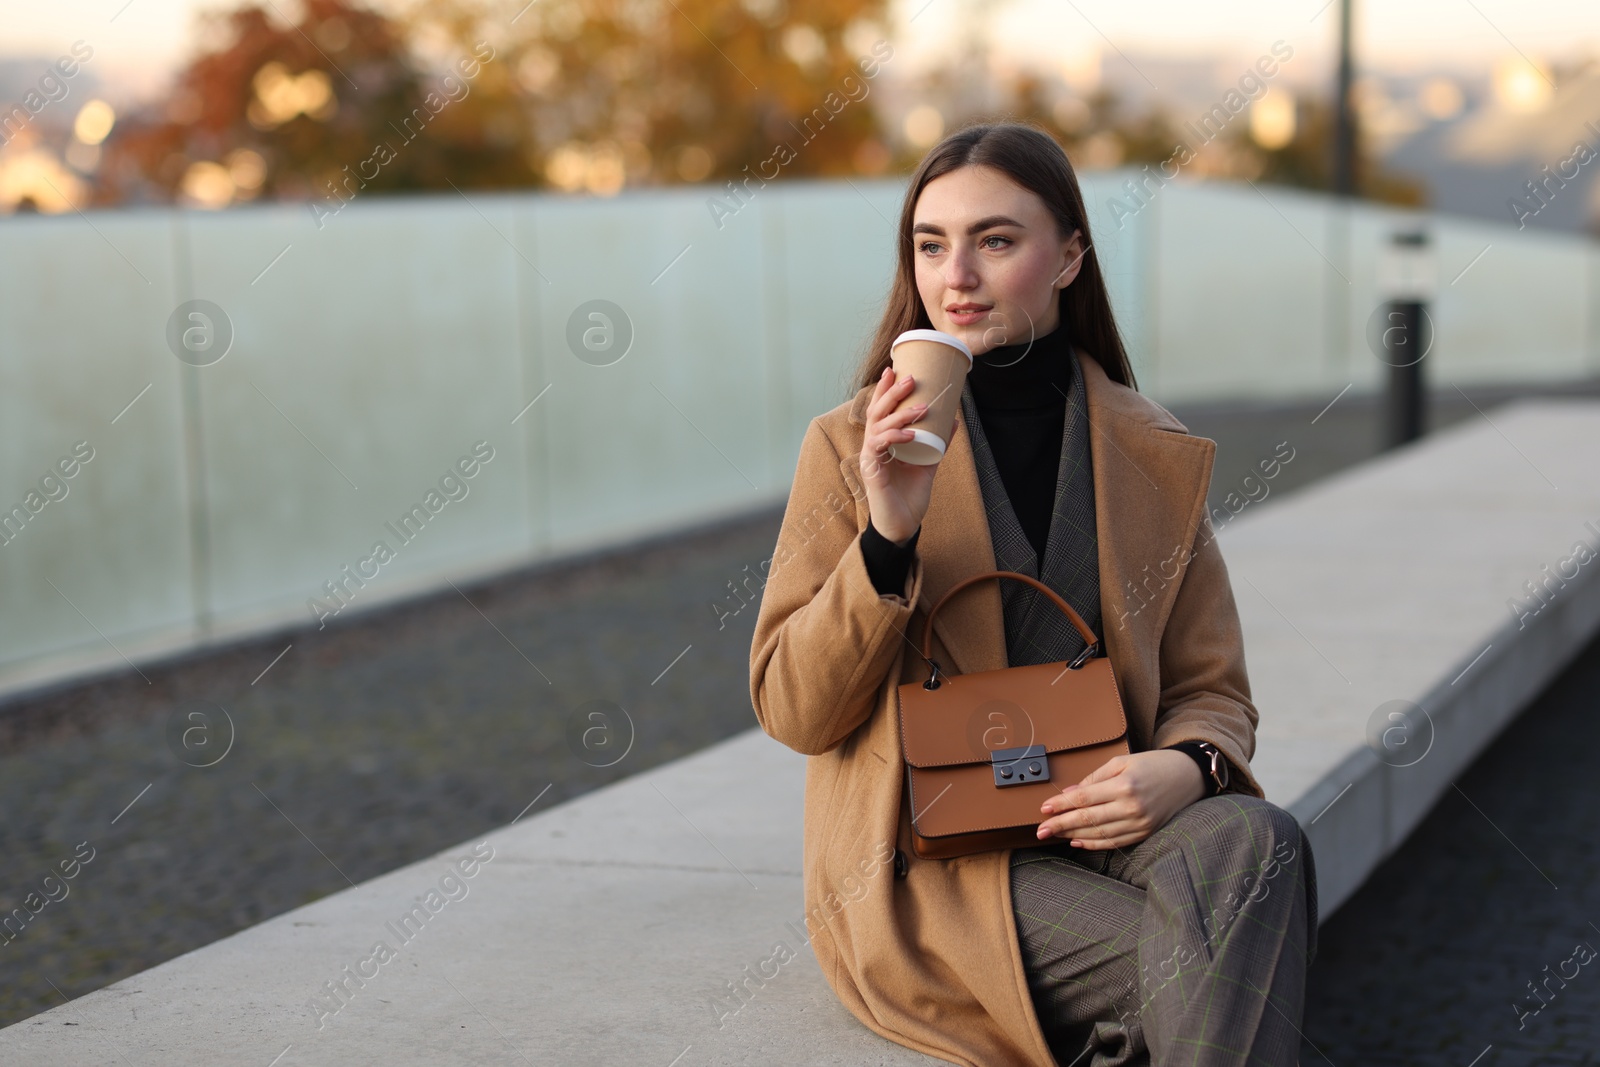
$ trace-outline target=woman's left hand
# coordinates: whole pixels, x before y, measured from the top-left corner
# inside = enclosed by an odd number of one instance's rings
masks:
[[[1196,762],[1182,751],[1157,749],[1112,757],[1080,782],[1047,799],[1040,809],[1046,817],[1039,827],[1038,838],[1067,837],[1073,846],[1088,849],[1112,849],[1132,845],[1148,837],[1184,807],[1206,795],[1204,779]]]

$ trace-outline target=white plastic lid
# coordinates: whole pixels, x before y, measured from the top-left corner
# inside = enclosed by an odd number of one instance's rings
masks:
[[[954,348],[966,355],[969,361],[969,371],[974,361],[972,353],[966,344],[958,338],[942,331],[931,329],[912,329],[902,333],[891,343],[891,349],[902,342],[909,340],[923,340],[941,343]]]
[[[946,442],[937,435],[929,431],[914,428],[909,430],[913,435],[913,440],[909,442],[896,442],[890,446],[890,452],[896,459],[916,465],[932,465],[941,461],[947,450]]]

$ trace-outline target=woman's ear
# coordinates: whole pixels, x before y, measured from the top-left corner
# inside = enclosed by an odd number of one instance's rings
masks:
[[[1072,283],[1079,273],[1086,250],[1083,242],[1081,229],[1074,229],[1071,236],[1062,246],[1065,263],[1063,270],[1058,274],[1053,283],[1056,288],[1064,289]]]

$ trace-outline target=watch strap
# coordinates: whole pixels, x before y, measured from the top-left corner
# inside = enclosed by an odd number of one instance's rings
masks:
[[[1183,752],[1196,762],[1201,771],[1206,797],[1218,795],[1222,790],[1222,786],[1214,775],[1212,769],[1212,752],[1217,753],[1218,761],[1223,767],[1227,766],[1226,759],[1215,746],[1208,742],[1193,740],[1184,740],[1167,747],[1174,750]]]

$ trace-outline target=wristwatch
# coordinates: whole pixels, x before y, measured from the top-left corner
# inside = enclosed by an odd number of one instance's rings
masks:
[[[1214,744],[1204,741],[1187,740],[1168,746],[1190,756],[1199,766],[1207,789],[1206,796],[1214,796],[1226,790],[1230,779],[1230,766],[1228,760]]]

